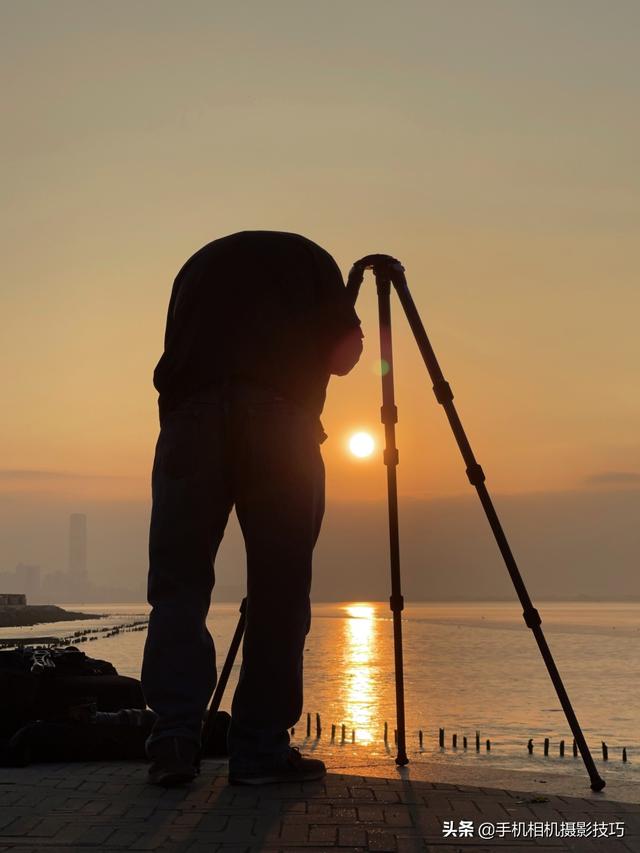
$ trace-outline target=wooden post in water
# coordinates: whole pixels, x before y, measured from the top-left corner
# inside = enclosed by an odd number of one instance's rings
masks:
[[[465,736],[463,736],[463,749],[466,750],[468,746],[467,737]]]
[[[441,728],[439,730],[439,744],[440,748],[444,748],[445,729]]]
[[[548,757],[549,751],[549,739],[548,737],[544,739],[544,755]]]
[[[575,741],[575,737],[573,740],[573,756],[574,758],[578,756],[578,749],[576,739]]]
[[[352,735],[351,742],[354,743],[355,743],[355,729],[352,729]]]
[[[332,724],[331,727],[331,741],[333,741],[335,740],[335,736],[336,728],[335,724]]]
[[[388,724],[385,720],[384,727],[384,744],[388,743]]]
[[[397,729],[394,729],[394,744],[397,744]]]
[[[476,752],[480,752],[480,735],[479,731],[476,731],[475,739],[476,745]]]
[[[321,736],[321,723],[320,714],[316,712],[316,737],[318,740]]]
[[[528,741],[527,746],[528,752],[530,755],[533,754],[533,739],[530,738]]]
[[[602,745],[602,750],[603,760],[606,761],[608,760],[608,748],[605,742],[603,740]]]
[[[487,739],[486,742],[486,750],[489,751],[490,751],[491,747],[491,744],[490,739]]]
[[[341,738],[343,743],[345,742],[346,736],[346,725],[343,723],[341,726]]]
[[[420,729],[418,733],[419,741],[419,745],[422,750],[423,744],[423,731],[421,730]]]
[[[311,715],[308,711],[307,714],[306,733],[307,737],[310,737],[311,731]]]
[[[626,763],[627,761],[627,751],[625,746],[622,751],[622,761]]]
[[[457,749],[457,734],[454,733],[452,737],[452,747],[453,749]]]
[[[565,753],[565,741],[561,739],[559,747],[559,753],[560,757],[564,757]]]

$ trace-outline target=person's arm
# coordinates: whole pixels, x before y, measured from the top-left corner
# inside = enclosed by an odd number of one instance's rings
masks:
[[[342,376],[350,372],[358,361],[363,350],[362,340],[364,336],[360,326],[360,321],[344,284],[340,270],[334,260],[328,253],[323,252],[317,260],[319,275],[317,283],[316,305],[318,328],[325,367],[330,374]]]

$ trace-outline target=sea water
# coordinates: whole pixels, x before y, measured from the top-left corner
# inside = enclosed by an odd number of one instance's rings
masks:
[[[514,603],[407,603],[402,615],[407,746],[409,759],[485,763],[485,767],[566,771],[576,760],[572,753],[572,736],[534,638],[524,624],[520,607]],[[316,603],[312,609],[312,626],[305,645],[303,715],[296,725],[292,743],[346,763],[354,759],[392,760],[395,755],[394,731],[396,727],[393,622],[387,602]],[[609,753],[606,774],[637,779],[640,775],[640,603],[537,602],[546,636],[579,721],[598,765],[602,766],[601,741],[607,742]],[[148,605],[75,605],[68,608],[105,614],[104,618],[0,630],[0,637],[33,636],[67,636],[82,629],[127,624],[148,617]],[[146,631],[136,631],[80,644],[89,655],[111,661],[121,674],[139,677]],[[213,603],[207,622],[215,643],[219,673],[239,617],[238,605]],[[241,660],[239,652],[220,708],[229,710]],[[543,758],[543,739],[550,739],[549,757]],[[320,713],[321,737],[316,741],[316,713]],[[439,747],[439,728],[445,729],[445,749]],[[559,740],[565,739],[565,758],[559,758]],[[621,763],[622,747],[627,747],[628,763]],[[311,713],[311,736],[307,737],[307,713]],[[527,750],[528,739],[533,738],[533,756]],[[480,732],[480,752],[476,752],[476,732]],[[388,740],[384,741],[384,722],[388,723]],[[331,724],[336,726],[335,740],[331,741]],[[452,735],[457,734],[457,750],[452,747]],[[423,732],[422,749],[417,734]]]

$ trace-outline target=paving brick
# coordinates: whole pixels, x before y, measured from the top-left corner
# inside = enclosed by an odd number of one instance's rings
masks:
[[[126,814],[130,807],[130,802],[110,802],[101,814],[105,818],[109,818],[114,821],[118,818],[122,817]]]
[[[60,817],[50,817],[42,820],[28,833],[29,837],[48,838],[57,838],[65,834],[65,830],[69,829],[70,823],[68,817],[58,818]]]
[[[152,803],[133,803],[127,810],[125,814],[127,820],[145,819],[158,812]]]
[[[283,813],[305,813],[307,809],[307,804],[304,800],[300,802],[292,802],[282,803],[279,810]],[[260,806],[262,809],[266,805],[270,805],[275,804],[275,801],[261,800]]]
[[[386,853],[394,853],[397,849],[397,844],[395,835],[388,831],[381,829],[367,829],[367,846],[370,851],[383,851]]]
[[[169,840],[169,831],[165,828],[154,832],[146,832],[130,845],[129,849],[137,851],[153,851],[161,849],[166,846]]]
[[[384,821],[387,825],[397,827],[404,827],[411,826],[413,822],[411,816],[409,808],[405,806],[395,806],[391,807],[384,807],[383,809]]]
[[[282,841],[296,842],[296,843],[308,841],[309,831],[309,825],[306,823],[283,823],[279,833],[279,839]]]
[[[376,801],[380,803],[397,803],[401,802],[402,798],[401,792],[387,789],[381,788],[374,790],[374,796]]]
[[[352,793],[348,786],[344,785],[342,786],[327,786],[326,789],[321,793],[324,797],[332,799],[353,799]],[[369,790],[369,795],[364,794],[357,798],[364,799],[373,799],[373,794]],[[317,791],[311,796],[319,796],[321,792]],[[359,789],[364,791],[368,789]]]
[[[358,786],[353,785],[346,788],[350,793],[350,797],[356,800],[362,800],[371,801],[375,800],[375,793],[374,789],[370,787]]]
[[[109,837],[109,846],[112,846],[116,848],[120,847],[126,849],[130,847],[141,837],[142,833],[140,832],[132,831],[126,828],[118,828],[113,835]]]
[[[283,846],[280,848],[267,848],[274,851],[278,850],[278,853],[326,853],[331,850],[331,853],[335,853],[335,849],[329,845],[314,845],[309,842],[305,845],[296,846],[295,844]],[[353,853],[366,853],[366,848],[362,847],[352,847]],[[262,853],[264,848],[253,848],[248,853]],[[227,853],[228,848],[224,847],[224,853]]]
[[[331,816],[331,804],[329,803],[312,801],[308,803],[306,814],[310,816]]]
[[[355,821],[357,818],[357,811],[355,807],[349,806],[331,806],[331,814],[334,819],[348,820]]]
[[[384,812],[382,806],[376,805],[358,805],[356,808],[359,820],[365,822],[375,822],[382,823],[384,820]]]
[[[396,837],[397,849],[398,853],[424,853],[428,850],[426,841],[421,836],[405,836],[397,835]],[[429,849],[433,849],[430,845]]]
[[[37,826],[42,820],[42,815],[23,815],[14,818],[3,830],[3,836],[13,836],[18,837],[25,836]]]
[[[253,828],[254,820],[242,816],[232,815],[229,817],[224,831],[228,839],[234,842],[245,842],[250,843],[253,836]]]
[[[221,849],[221,845],[212,845],[206,842],[195,840],[189,842],[188,846],[184,846],[184,853],[217,853],[217,851]],[[227,846],[224,850],[231,850]]]
[[[191,834],[178,845],[175,841],[169,843],[157,849],[163,850],[166,849],[174,853],[178,847],[182,850],[190,849],[190,846],[197,842],[206,846],[208,851],[219,849],[229,850],[232,846],[246,848],[250,845],[246,842],[241,843],[236,839],[225,837],[225,834],[198,831],[198,833]],[[137,850],[137,846],[133,845],[130,849]]]
[[[204,831],[211,832],[221,832],[225,830],[229,821],[229,816],[212,812],[203,816],[199,824],[199,828]]]
[[[21,816],[20,810],[6,807],[2,809],[0,806],[0,832],[3,832],[12,823]]]
[[[76,838],[74,843],[80,845],[102,845],[112,836],[117,832],[116,826],[94,826],[85,830]]]
[[[367,841],[366,832],[363,828],[359,828],[352,826],[340,826],[338,829],[338,846],[346,847],[359,846],[366,846]]]
[[[310,825],[309,841],[313,843],[318,843],[335,845],[337,841],[337,831],[338,827],[334,825]]]

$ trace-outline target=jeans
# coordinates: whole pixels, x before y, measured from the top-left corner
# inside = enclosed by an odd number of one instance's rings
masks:
[[[247,550],[247,606],[240,675],[232,703],[228,743],[230,765],[244,771],[281,757],[289,750],[289,730],[301,716],[303,697],[303,650],[311,619],[310,596],[313,551],[324,515],[324,466],[319,445],[324,436],[318,419],[271,391],[243,383],[197,394],[163,417],[156,447],[152,477],[152,507],[149,547],[148,601],[152,606],[142,668],[142,687],[148,706],[159,715],[147,742],[148,755],[159,738],[183,736],[200,744],[202,722],[217,679],[214,642],[205,624],[214,583],[214,562],[231,509],[235,507]]]

